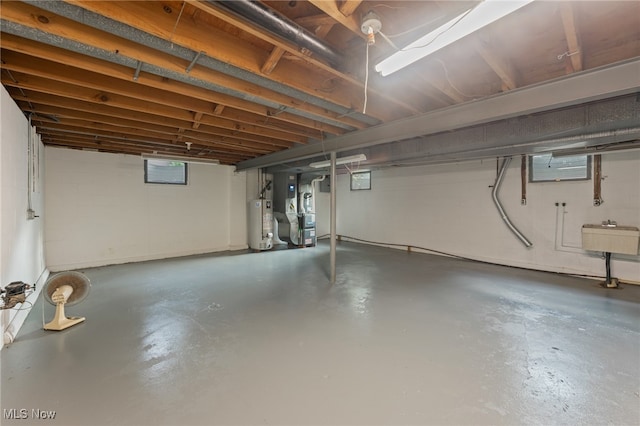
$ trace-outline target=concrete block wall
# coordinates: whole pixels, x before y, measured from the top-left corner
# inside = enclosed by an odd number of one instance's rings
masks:
[[[49,268],[53,271],[147,260],[246,248],[245,174],[235,174],[233,167],[207,164],[189,164],[188,186],[145,184],[143,160],[137,156],[91,152],[46,147],[46,172],[47,190],[45,201],[47,212],[45,232],[45,246]]]
[[[28,121],[2,85],[0,89],[1,106],[0,111],[0,223],[0,286],[4,287],[14,281],[21,281],[32,285],[36,283],[36,290],[26,300],[30,303],[15,306],[21,310],[13,309],[0,311],[0,321],[3,331],[4,343],[12,342],[19,329],[48,276],[43,248],[44,232],[44,204],[43,200],[44,188],[44,148],[37,135],[33,132],[34,143],[33,158],[35,163],[31,193],[32,207],[39,217],[29,221],[27,215],[29,186],[28,181],[29,130]]]
[[[640,227],[640,151],[602,154],[602,196],[605,202],[599,207],[593,206],[593,181],[527,183],[527,205],[520,205],[520,161],[513,161],[507,171],[500,195],[504,208],[515,225],[534,245],[528,249],[508,230],[491,199],[491,188],[496,178],[496,160],[478,160],[454,164],[373,170],[371,191],[350,191],[348,175],[339,175],[337,193],[337,233],[367,240],[424,247],[467,257],[508,265],[558,272],[605,275],[604,261],[596,253],[581,251],[581,228],[583,224],[614,220],[621,224]],[[621,256],[613,255],[613,276],[640,283],[640,258],[636,256]]]

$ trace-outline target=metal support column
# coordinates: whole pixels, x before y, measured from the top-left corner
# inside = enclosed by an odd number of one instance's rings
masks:
[[[332,150],[331,155],[330,197],[330,282],[333,284],[336,280],[336,152]]]

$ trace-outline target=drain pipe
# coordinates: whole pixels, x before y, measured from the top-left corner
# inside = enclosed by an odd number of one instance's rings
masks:
[[[283,16],[261,3],[254,0],[240,0],[226,1],[206,0],[210,4],[227,9],[244,18],[249,20],[272,33],[294,43],[299,46],[327,60],[333,65],[338,65],[343,62],[343,57],[327,44],[315,37],[308,31],[294,22]]]
[[[315,189],[315,183],[318,182],[324,181],[326,177],[327,176],[323,175],[319,178],[316,178],[312,179],[311,183],[312,195],[312,209],[313,213],[316,213],[316,208]]]
[[[31,111],[28,115],[28,131],[27,156],[28,154],[27,165],[28,169],[27,174],[27,220],[33,220],[38,217],[35,213],[33,207],[32,194],[35,189],[33,180],[34,178],[33,174],[35,165],[34,161],[35,161],[34,157],[35,147],[33,139],[32,117],[33,113]]]
[[[533,245],[512,223],[507,215],[498,198],[498,194],[502,181],[507,169],[509,164],[511,161],[511,157],[506,157],[503,162],[495,182],[492,192],[492,196],[494,203],[500,214],[505,223],[518,239],[528,248],[532,247]]]

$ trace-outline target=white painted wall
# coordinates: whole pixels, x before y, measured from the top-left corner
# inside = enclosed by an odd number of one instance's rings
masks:
[[[235,250],[246,249],[248,245],[247,220],[247,209],[246,204],[247,190],[247,172],[231,172],[230,179],[230,201],[228,206],[230,223],[229,230],[229,250]]]
[[[28,192],[28,121],[2,85],[0,95],[1,100],[0,119],[0,185],[1,189],[0,204],[0,286],[4,287],[14,281],[22,281],[31,284],[36,284],[36,292],[32,293],[27,300],[33,303],[48,276],[43,249],[44,219],[43,186],[44,149],[38,137],[34,132],[37,148],[34,152],[40,153],[35,175],[36,184],[32,193],[32,207],[40,217],[33,220],[27,220]],[[11,342],[26,317],[28,311],[28,304],[16,306],[25,310],[20,311],[13,309],[0,311],[0,316],[5,343]]]
[[[47,214],[45,233],[45,243],[48,265],[51,270],[61,270],[238,249],[247,247],[246,235],[245,174],[235,174],[233,167],[190,163],[187,186],[145,184],[143,162],[140,157],[120,154],[110,154],[46,147],[46,170],[47,192],[45,199]]]
[[[330,234],[330,193],[326,192],[322,192],[319,190],[320,184],[316,183],[315,193],[316,201],[316,233],[319,238]]]
[[[640,153],[636,152],[604,154],[602,167],[604,179],[602,186],[604,205],[593,207],[593,181],[529,183],[527,187],[528,205],[520,205],[520,161],[513,161],[507,172],[500,195],[504,207],[514,224],[534,245],[529,250],[508,230],[492,202],[490,185],[494,183],[496,176],[496,160],[463,162],[459,164],[387,169],[372,172],[372,191],[349,191],[349,175],[338,175],[337,212],[337,234],[374,241],[423,247],[472,258],[508,265],[559,272],[601,275],[605,273],[604,260],[581,250],[581,226],[586,223],[597,223],[609,219],[617,221],[621,225],[640,226]],[[612,275],[621,279],[640,282],[640,266],[639,257],[613,256]],[[564,241],[556,246],[556,229],[564,216]],[[555,202],[566,203],[566,213],[557,210]],[[318,202],[328,204],[328,199],[319,198]]]

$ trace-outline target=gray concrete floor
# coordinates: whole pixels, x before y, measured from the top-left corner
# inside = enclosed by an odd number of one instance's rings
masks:
[[[325,243],[315,248],[252,254],[203,256],[84,270],[94,286],[86,301],[68,309],[68,314],[87,316],[86,322],[62,332],[42,331],[41,303],[33,309],[16,341],[2,350],[1,409],[26,409],[28,420],[2,420],[2,424],[115,425],[266,424],[617,424],[640,425],[640,287],[628,286],[621,290],[602,289],[595,281],[462,261],[428,255],[343,243],[338,246],[338,283],[328,285],[328,248]],[[54,421],[32,419],[32,409],[57,411]],[[47,320],[53,316],[53,306],[44,306]]]

